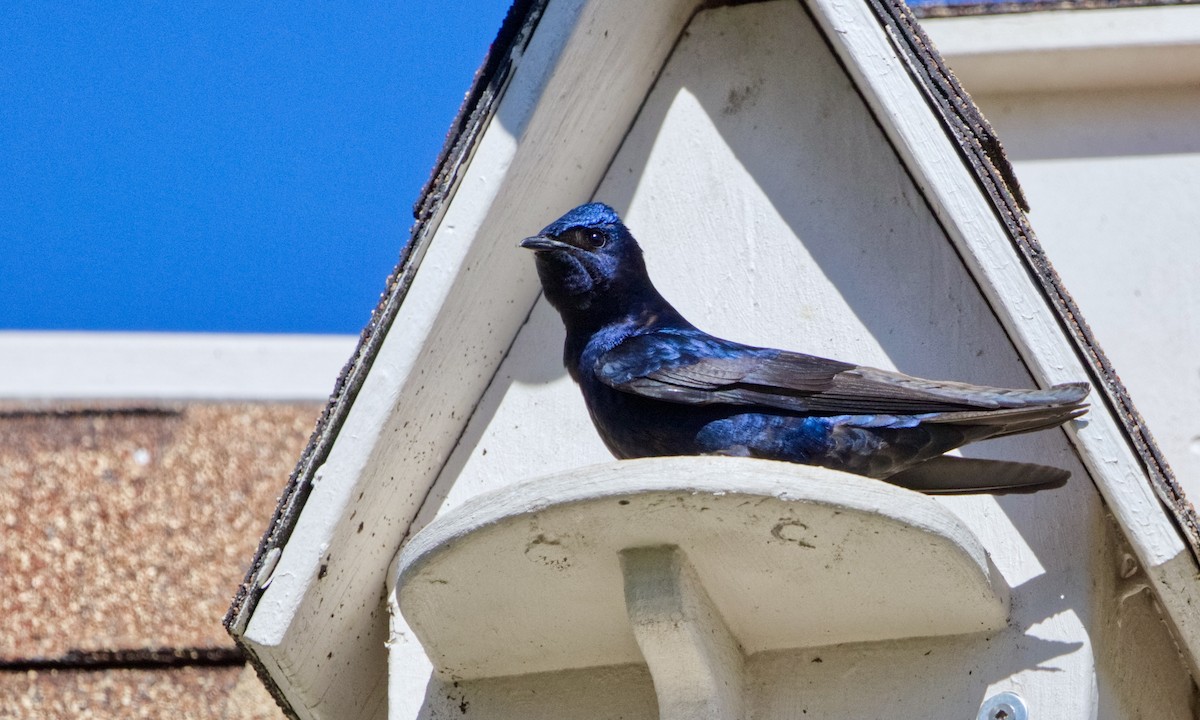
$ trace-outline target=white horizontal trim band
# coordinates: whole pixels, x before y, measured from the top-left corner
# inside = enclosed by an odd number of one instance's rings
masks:
[[[1127,8],[1070,10],[929,19],[921,21],[940,53],[971,93],[1184,84],[1200,81],[1200,4]]]
[[[331,392],[340,371],[355,349],[358,337],[342,335],[293,335],[55,332],[0,332],[0,399],[176,399],[199,400],[325,400]]]

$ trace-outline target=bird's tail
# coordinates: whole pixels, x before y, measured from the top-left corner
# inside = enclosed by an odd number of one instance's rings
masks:
[[[1090,385],[1085,382],[1072,382],[1056,385],[1044,390],[1008,390],[1008,394],[1014,399],[1022,401],[1022,405],[1045,405],[1049,406],[1064,405],[1080,406],[1083,400],[1090,393]]]
[[[1071,383],[1055,386],[1047,390],[1030,390],[1021,398],[1026,402],[1018,407],[972,411],[952,411],[939,414],[924,421],[933,424],[948,424],[960,426],[975,426],[985,431],[985,437],[991,438],[1036,431],[1053,427],[1083,415],[1087,410],[1088,405],[1082,402],[1089,390],[1087,383]]]
[[[1059,487],[1065,484],[1070,475],[1069,471],[1039,464],[949,456],[939,456],[882,479],[896,485],[928,494],[981,493],[1005,494],[1010,493],[1026,493]]]

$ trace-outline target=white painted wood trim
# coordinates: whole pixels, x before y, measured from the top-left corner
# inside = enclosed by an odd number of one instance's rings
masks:
[[[1175,5],[1143,7],[1056,11],[929,19],[921,22],[941,54],[970,92],[979,93],[1121,86],[1142,87],[1200,82],[1200,5]]]
[[[1200,44],[1200,5],[1163,5],[1159,6],[1098,9],[1083,11],[1051,11],[925,19],[920,22],[929,32],[934,28],[944,28],[937,50],[945,56],[954,57],[1084,49],[1101,49],[1116,50],[1133,47],[1187,46]]]
[[[359,604],[371,585],[381,586],[384,578],[370,579],[387,559],[364,560],[350,571],[359,576],[338,587],[318,586],[323,558],[339,551],[352,539],[338,529],[347,519],[361,482],[379,482],[368,472],[404,390],[404,380],[418,381],[421,364],[427,364],[440,309],[444,304],[471,246],[451,239],[463,230],[468,238],[480,228],[483,213],[493,201],[517,146],[514,138],[498,123],[486,129],[471,164],[472,179],[484,179],[458,194],[467,196],[440,220],[449,228],[436,236],[421,261],[421,267],[390,330],[324,464],[314,473],[314,488],[300,514],[269,585],[265,587],[242,637],[286,691],[292,709],[302,718],[379,718],[386,703],[386,662],[382,652],[384,639],[364,629],[364,619],[350,620],[356,631],[348,636],[330,623],[315,623],[315,608],[323,605],[322,596],[352,594]],[[328,669],[314,649],[332,647],[352,657],[347,667]],[[391,543],[398,544],[403,533],[391,528]],[[364,615],[364,605],[346,613]],[[419,488],[410,497],[424,495]]]
[[[74,332],[7,332],[0,332],[0,399],[27,400],[192,400],[325,401],[331,393],[342,368],[354,352],[357,336],[323,335],[205,334]]]
[[[380,602],[388,564],[540,291],[529,256],[515,247],[518,241],[568,208],[589,199],[696,2],[692,0],[659,3],[562,1],[550,2],[529,45],[518,58],[495,114],[473,149],[441,217],[430,220],[431,239],[407,293],[326,461],[314,474],[311,491],[274,572],[246,626],[241,639],[289,692],[293,709],[302,717],[377,718],[386,698],[386,606]],[[636,13],[641,20],[632,30],[626,20]]]
[[[1053,311],[1023,264],[1015,260],[1012,241],[955,144],[908,75],[894,70],[901,63],[885,32],[865,4],[835,0],[812,0],[819,23],[848,69],[964,259],[1035,378],[1046,385],[1089,377]],[[1137,455],[1114,416],[1108,412],[1092,412],[1086,422],[1066,430],[1139,559],[1147,571],[1194,668],[1200,655],[1200,620],[1193,608],[1200,607],[1200,591],[1189,549],[1154,492]],[[1191,579],[1181,582],[1180,567],[1191,567]]]

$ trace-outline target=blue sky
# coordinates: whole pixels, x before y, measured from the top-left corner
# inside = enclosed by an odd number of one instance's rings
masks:
[[[510,0],[473,0],[469,3],[383,2],[260,3],[32,2],[13,1],[0,12],[0,329],[226,332],[356,333],[364,326],[410,229],[412,205],[428,176],[458,106],[503,19]]]

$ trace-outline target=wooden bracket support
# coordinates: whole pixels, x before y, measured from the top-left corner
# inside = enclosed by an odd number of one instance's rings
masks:
[[[742,717],[743,653],[683,552],[675,545],[622,550],[620,555],[623,574],[626,606],[635,637],[651,673],[659,705],[659,720],[735,720]]]

